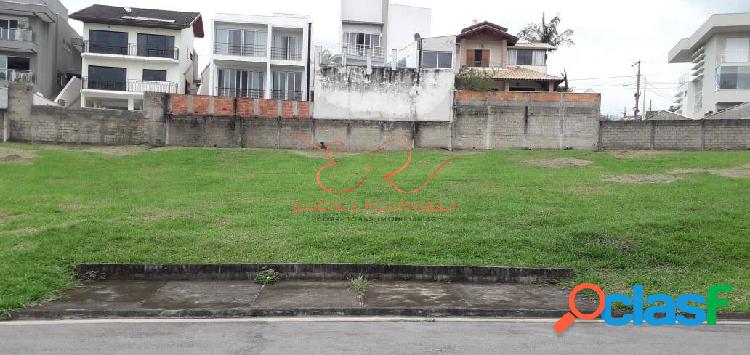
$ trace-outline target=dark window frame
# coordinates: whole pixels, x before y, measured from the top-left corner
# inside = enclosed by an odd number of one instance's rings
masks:
[[[167,70],[159,70],[147,69],[143,69],[142,74],[142,80],[145,81],[153,81],[166,82],[167,74]],[[153,79],[156,77],[158,79]]]

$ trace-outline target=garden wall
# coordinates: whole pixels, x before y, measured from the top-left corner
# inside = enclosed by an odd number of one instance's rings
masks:
[[[622,150],[620,149],[655,150],[741,150],[750,149],[750,120],[744,119],[707,119],[703,120],[646,121],[630,122],[601,122],[601,131],[600,145],[601,149]]]

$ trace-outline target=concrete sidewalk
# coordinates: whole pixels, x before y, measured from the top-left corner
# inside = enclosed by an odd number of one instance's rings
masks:
[[[107,318],[126,317],[207,317],[302,316],[362,315],[379,316],[419,316],[558,317],[567,312],[568,290],[549,285],[462,283],[399,281],[373,281],[368,289],[362,303],[351,289],[349,281],[311,281],[287,280],[263,287],[250,281],[139,281],[114,280],[89,283],[71,290],[56,300],[14,313],[13,319]],[[576,304],[583,312],[596,309],[592,301],[581,296]]]

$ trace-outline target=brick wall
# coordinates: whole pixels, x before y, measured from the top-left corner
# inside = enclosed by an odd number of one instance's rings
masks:
[[[294,119],[310,119],[312,113],[311,102],[290,101],[263,99],[234,98],[184,95],[169,95],[168,113],[174,116],[214,116],[223,117],[236,116],[244,118],[262,118],[271,119],[275,118]]]
[[[739,150],[750,149],[750,120],[716,119],[706,120],[652,121],[630,122],[601,122],[601,149],[646,149],[669,150]]]

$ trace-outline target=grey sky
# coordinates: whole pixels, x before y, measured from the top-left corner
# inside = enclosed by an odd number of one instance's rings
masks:
[[[689,65],[671,65],[666,63],[667,53],[678,40],[690,36],[712,13],[750,12],[750,0],[710,1],[686,0],[634,0],[626,2],[587,0],[576,1],[542,0],[523,2],[464,0],[459,2],[443,0],[390,0],[394,3],[433,8],[432,36],[455,34],[475,20],[486,20],[502,25],[515,34],[527,23],[540,21],[542,11],[550,15],[559,14],[562,19],[562,26],[576,31],[574,38],[576,44],[571,47],[563,47],[550,56],[549,73],[558,74],[565,68],[572,81],[571,85],[578,91],[593,90],[603,94],[603,114],[622,114],[624,107],[632,111],[635,88],[635,71],[630,65],[642,59],[644,75],[651,84],[647,86],[647,99],[652,100],[654,109],[665,109],[672,103],[679,76],[689,70]],[[223,0],[200,1],[190,0],[156,2],[152,0],[62,0],[71,13],[94,3],[113,5],[202,12],[207,26],[215,13],[269,14],[276,12],[310,15],[313,22],[313,43],[334,48],[338,40],[339,0],[253,0],[249,1]],[[199,40],[197,48],[204,66],[209,54],[208,39]],[[82,24],[71,21],[76,29],[81,31]]]

